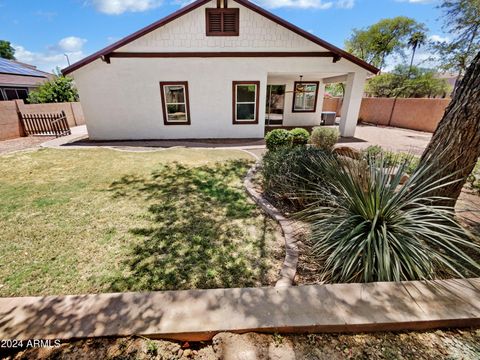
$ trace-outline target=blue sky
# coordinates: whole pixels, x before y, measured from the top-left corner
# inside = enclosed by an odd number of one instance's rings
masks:
[[[14,0],[0,0],[0,39],[8,40],[15,46],[18,60],[28,62],[48,72],[58,66],[63,67],[67,65],[64,53],[68,54],[72,62],[76,61],[141,28],[169,14],[182,6],[181,0]],[[345,40],[354,28],[362,28],[384,18],[402,15],[411,17],[426,24],[429,29],[429,35],[437,39],[449,37],[441,30],[440,11],[436,8],[439,0],[256,0],[254,1],[287,20],[342,48]],[[428,55],[420,52],[419,61]]]

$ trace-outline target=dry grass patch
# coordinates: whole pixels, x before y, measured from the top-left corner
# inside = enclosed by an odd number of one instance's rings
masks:
[[[282,244],[275,224],[261,213],[246,196],[241,181],[253,160],[247,153],[233,150],[177,149],[144,153],[131,153],[103,149],[75,150],[48,150],[0,156],[0,296],[13,296],[90,293],[117,291],[132,291],[268,285],[275,281],[282,254]]]

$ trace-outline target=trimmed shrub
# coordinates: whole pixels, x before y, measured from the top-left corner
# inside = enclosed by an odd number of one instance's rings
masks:
[[[295,146],[300,146],[307,145],[310,137],[310,135],[308,131],[302,128],[295,128],[290,131],[290,132],[292,136],[292,145]]]
[[[335,157],[332,153],[317,148],[302,146],[290,148],[282,148],[275,151],[268,151],[263,158],[261,172],[263,179],[264,190],[267,196],[278,206],[290,211],[303,209],[311,200],[309,196],[311,189],[317,186],[328,187],[329,185],[322,177],[322,170],[317,159],[320,157]]]
[[[328,151],[332,151],[334,146],[337,142],[340,136],[339,130],[335,128],[325,127],[315,127],[312,132],[310,140],[313,146]]]
[[[267,149],[273,151],[283,147],[290,147],[292,143],[292,134],[288,131],[284,129],[276,129],[267,133],[265,137],[266,145]]]

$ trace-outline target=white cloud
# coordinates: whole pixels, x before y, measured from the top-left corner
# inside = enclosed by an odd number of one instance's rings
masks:
[[[59,14],[55,12],[54,12],[39,10],[34,14],[37,15],[39,17],[46,19],[47,21],[51,21]]]
[[[324,9],[328,9],[333,6],[333,2],[329,1],[326,2],[322,0],[259,0],[258,2],[263,6],[269,8],[279,8],[283,7],[296,8],[309,8]]]
[[[74,52],[78,51],[82,49],[87,40],[77,37],[73,36],[69,36],[69,37],[64,38],[59,41],[58,46],[64,51],[70,52]]]
[[[450,40],[448,36],[435,35],[431,35],[430,38],[431,41],[438,42],[450,42]]]
[[[162,5],[163,0],[88,0],[98,11],[111,15],[118,15],[127,12],[141,12],[156,8]],[[256,0],[254,1],[265,7],[270,8],[286,8],[319,9],[323,10],[335,7],[345,9],[350,9],[354,7],[356,0]],[[174,0],[175,3],[179,3],[183,6],[194,1],[195,0]]]
[[[398,2],[406,2],[414,4],[425,4],[434,2],[437,0],[395,0]]]
[[[355,0],[338,0],[336,6],[340,8],[349,9],[353,8],[355,4]]]
[[[61,39],[57,44],[47,47],[45,52],[37,52],[31,51],[20,45],[14,44],[15,52],[15,56],[18,61],[36,66],[41,70],[49,72],[54,71],[57,67],[62,68],[68,66],[68,63],[65,54],[68,56],[71,64],[85,57],[83,50],[83,47],[87,40],[72,36],[71,36]]]
[[[351,9],[355,4],[355,0],[257,0],[258,3],[263,6],[269,8],[278,8],[287,7],[285,8],[317,9],[326,10],[334,7],[347,9]]]
[[[93,6],[99,11],[111,15],[117,15],[121,14],[125,12],[141,12],[149,10],[158,7],[162,4],[162,0],[92,0]]]
[[[115,36],[108,36],[106,39],[107,44],[111,44],[116,42],[122,38]]]

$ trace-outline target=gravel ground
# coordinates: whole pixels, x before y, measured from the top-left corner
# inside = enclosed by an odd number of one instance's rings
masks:
[[[157,359],[199,359],[250,360],[277,359],[281,360],[306,359],[330,360],[345,359],[379,360],[384,359],[412,359],[416,360],[431,359],[449,359],[476,360],[480,359],[480,330],[467,329],[465,330],[443,330],[419,332],[386,333],[366,334],[352,334],[267,335],[253,333],[241,335],[222,333],[215,336],[212,342],[188,343],[154,340],[138,337],[111,339],[90,339],[67,343],[55,348],[31,349],[8,355],[5,359]]]
[[[15,139],[0,141],[0,154],[4,154],[22,150],[33,149],[38,148],[40,144],[47,141],[56,138],[48,136],[35,137],[31,136],[29,137],[23,137]]]

